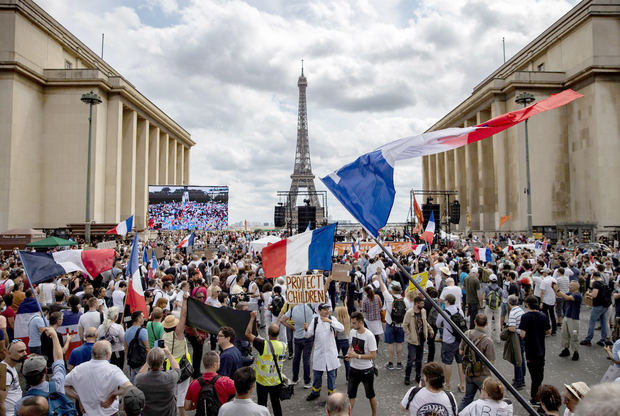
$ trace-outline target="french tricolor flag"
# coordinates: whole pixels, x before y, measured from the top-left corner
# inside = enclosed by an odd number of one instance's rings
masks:
[[[432,211],[431,214],[425,230],[423,234],[421,239],[425,241],[430,245],[432,245],[433,240],[435,231],[435,227],[434,214]]]
[[[125,236],[126,234],[132,230],[134,216],[133,215],[121,222],[116,226],[110,230],[105,233],[107,234],[113,234]]]
[[[130,306],[131,313],[138,311],[142,311],[145,316],[148,316],[144,294],[144,290],[142,286],[142,280],[140,272],[139,262],[138,233],[136,233],[134,237],[128,266],[129,277],[129,281],[127,293],[126,304]]]
[[[474,252],[475,259],[484,262],[491,262],[492,260],[491,250],[488,248],[481,248],[475,247],[473,248]]]
[[[192,246],[194,245],[194,241],[195,233],[192,232],[192,233],[186,236],[177,246],[177,248],[188,247]]]
[[[359,258],[359,243],[357,243],[358,245],[358,247],[356,247],[356,243],[352,242],[351,244],[351,248],[352,254],[355,258],[357,261]]]
[[[425,250],[426,246],[426,244],[420,244],[418,245],[412,245],[412,249],[414,254],[419,257],[421,253]]]
[[[262,253],[263,269],[265,273],[265,277],[271,278],[299,273],[309,270],[331,270],[334,236],[337,225],[337,223],[302,233],[280,241],[263,248]]]
[[[49,280],[54,277],[77,271],[79,271],[89,276],[93,279],[97,277],[101,272],[112,269],[115,255],[114,249],[96,249],[94,250],[69,250],[47,253],[20,251],[19,254],[26,273],[32,284],[35,284]]]

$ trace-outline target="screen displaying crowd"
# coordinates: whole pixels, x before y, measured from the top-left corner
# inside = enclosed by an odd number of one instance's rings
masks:
[[[148,218],[149,229],[156,230],[222,230],[228,228],[228,186],[149,186],[149,195]]]

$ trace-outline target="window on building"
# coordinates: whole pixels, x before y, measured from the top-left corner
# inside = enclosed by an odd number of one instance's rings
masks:
[[[540,63],[537,68],[538,71],[545,71],[545,65],[544,63]]]
[[[65,61],[65,69],[72,69],[72,63],[70,61],[66,60]]]

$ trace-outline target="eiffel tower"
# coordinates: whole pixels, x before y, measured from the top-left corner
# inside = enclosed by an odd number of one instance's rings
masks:
[[[287,201],[286,218],[287,222],[291,221],[294,228],[297,223],[297,215],[296,204],[298,193],[301,188],[306,188],[308,195],[309,205],[316,207],[316,218],[317,224],[322,223],[324,215],[317,196],[314,181],[315,176],[312,172],[311,166],[308,133],[308,127],[306,105],[306,95],[307,81],[303,69],[303,59],[302,62],[301,74],[298,80],[299,96],[297,135],[295,162],[290,189]]]

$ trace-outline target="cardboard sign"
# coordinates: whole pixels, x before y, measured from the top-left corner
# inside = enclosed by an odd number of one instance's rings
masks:
[[[207,259],[208,260],[214,259],[216,254],[217,254],[217,250],[204,250],[204,255]]]
[[[161,260],[164,256],[164,248],[160,246],[156,246],[155,248],[154,246],[155,255],[158,260]]]
[[[116,249],[117,245],[115,240],[110,240],[112,241],[104,241],[97,244],[97,249]]]
[[[351,282],[351,277],[349,274],[351,270],[351,266],[347,264],[333,263],[332,266],[332,270],[331,274],[332,280],[343,282]]]
[[[427,288],[426,287],[428,283],[428,271],[426,271],[412,276],[417,283],[423,288]],[[411,291],[417,291],[417,289],[413,283],[409,281],[408,290]]]
[[[323,278],[322,274],[315,274],[313,275],[292,275],[286,277],[286,301],[291,304],[308,303],[325,303],[325,291]]]

